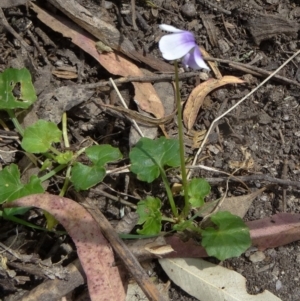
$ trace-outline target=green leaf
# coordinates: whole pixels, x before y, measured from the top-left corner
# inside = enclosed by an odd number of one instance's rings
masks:
[[[104,165],[109,162],[118,160],[118,159],[122,158],[122,154],[120,153],[119,149],[113,147],[109,145],[96,145],[86,149],[86,154],[92,162],[94,164],[91,166],[84,165],[80,163],[75,163],[72,168],[71,175],[71,182],[73,183],[76,190],[86,190],[102,181],[106,175],[106,171]]]
[[[106,171],[104,167],[95,165],[90,167],[90,166],[83,165],[82,163],[76,162],[72,168],[71,173],[71,179],[70,179],[74,186],[77,191],[82,190],[86,190],[102,181],[106,175]]]
[[[29,195],[39,193],[43,193],[44,191],[43,187],[42,187],[40,179],[36,176],[31,176],[29,183],[25,184],[25,185],[21,183],[20,178],[20,173],[16,164],[12,164],[6,167],[0,171],[0,204],[10,201]]]
[[[29,211],[32,207],[15,207],[11,208],[4,208],[4,214],[6,218],[11,217],[9,216],[22,215]]]
[[[147,138],[141,138],[134,148],[131,151],[129,156],[131,161],[131,171],[137,174],[137,179],[150,183],[160,176],[160,170],[164,168],[165,166],[176,167],[180,165],[179,146],[178,140],[172,139],[167,139],[163,137],[158,138],[160,139],[154,140]]]
[[[30,153],[43,153],[49,150],[52,143],[60,141],[62,134],[55,123],[43,120],[39,120],[34,124],[26,128],[24,132],[24,136],[21,145],[24,150]]]
[[[29,71],[25,68],[21,69],[17,69],[9,68],[4,71],[4,72],[0,74],[0,109],[14,109],[19,108],[26,109],[35,102],[37,98],[32,82],[31,76]],[[13,93],[17,83],[20,85],[20,95],[16,98]]]
[[[233,257],[237,257],[247,250],[251,245],[251,241],[249,229],[240,217],[233,215],[229,212],[223,211],[214,214],[210,217],[212,222],[217,226],[216,228],[208,227],[202,231],[202,245],[206,250],[209,256],[214,256],[220,260],[224,260]]]
[[[85,150],[86,154],[91,161],[96,165],[100,166],[104,166],[106,163],[116,161],[122,158],[122,155],[118,148],[115,148],[110,145],[97,145],[89,147]]]
[[[67,151],[63,153],[62,153],[59,155],[55,157],[55,160],[60,164],[67,164],[73,159],[73,155],[72,151]]]
[[[210,186],[208,182],[204,179],[200,178],[194,178],[189,182],[188,187],[189,202],[194,208],[201,207],[204,203],[204,197],[208,195],[210,192],[211,187]]]
[[[139,216],[139,219],[137,224],[139,225],[143,224],[143,228],[136,231],[140,234],[147,235],[154,235],[160,233],[161,229],[161,225],[162,217],[160,210],[161,206],[161,202],[160,199],[149,196],[144,200],[138,202],[137,212]]]

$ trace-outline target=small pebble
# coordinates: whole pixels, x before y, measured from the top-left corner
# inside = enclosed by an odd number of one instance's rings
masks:
[[[283,121],[288,121],[290,119],[289,115],[285,114],[282,118]]]
[[[220,49],[223,54],[229,51],[230,50],[230,46],[229,45],[225,40],[221,39],[219,40],[218,41],[218,45]]]
[[[275,285],[276,287],[276,289],[277,291],[281,289],[282,287],[282,282],[279,280],[277,280]]]
[[[263,261],[265,258],[265,256],[263,252],[262,251],[258,251],[254,253],[249,256],[249,260],[253,263],[255,263]]]
[[[196,9],[193,3],[189,2],[185,3],[181,8],[181,10],[182,14],[188,17],[192,17],[196,16]]]
[[[209,151],[215,154],[216,155],[221,151],[216,147],[213,145],[209,145],[208,147]]]
[[[261,201],[265,202],[269,200],[269,197],[266,195],[262,195],[264,196],[261,196],[260,200],[261,198]]]

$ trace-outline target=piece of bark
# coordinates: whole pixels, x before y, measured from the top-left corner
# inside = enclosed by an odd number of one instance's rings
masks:
[[[278,16],[268,15],[259,15],[258,17],[252,18],[247,21],[247,26],[256,44],[259,45],[263,40],[267,40],[280,34],[284,34],[293,35],[296,37],[299,26],[296,22],[292,22]]]

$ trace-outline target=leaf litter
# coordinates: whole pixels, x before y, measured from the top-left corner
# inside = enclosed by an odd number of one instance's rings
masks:
[[[89,213],[82,206],[70,199],[48,194],[38,194],[28,196],[18,200],[8,205],[25,207],[32,206],[37,207],[47,211],[53,215],[64,227],[72,238],[76,246],[79,259],[87,277],[87,282],[91,299],[93,301],[98,301],[125,300],[125,293],[119,270],[115,265],[114,255],[107,241],[102,234],[98,225]]]
[[[297,171],[297,167],[296,166],[292,167],[294,166],[291,166],[291,170]],[[284,222],[286,223],[288,219],[288,215],[285,220],[284,218]],[[256,214],[253,216],[259,217],[261,217],[257,214]],[[265,160],[265,162],[269,161],[265,159],[267,159],[268,158],[264,158]],[[234,146],[234,140],[233,142],[231,141],[233,144]],[[262,229],[263,229],[264,225],[262,225]],[[269,92],[267,88],[266,90],[268,92]],[[235,155],[233,151],[233,156]],[[257,203],[254,205],[257,206]],[[269,168],[268,166],[265,168]],[[297,238],[296,236],[293,238]],[[269,222],[272,223],[272,222],[273,221]],[[253,141],[255,140],[254,138]],[[292,206],[291,204],[290,206]],[[264,231],[260,231],[262,232]],[[238,163],[238,160],[237,161]]]

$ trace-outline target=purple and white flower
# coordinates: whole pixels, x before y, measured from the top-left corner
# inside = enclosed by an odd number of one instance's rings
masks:
[[[159,42],[159,48],[162,53],[163,58],[167,60],[174,60],[181,59],[185,67],[189,67],[195,70],[204,69],[210,70],[204,61],[198,46],[195,41],[195,37],[191,32],[178,29],[170,25],[163,24],[158,26],[165,31],[172,32],[172,34],[166,35],[161,38]]]

